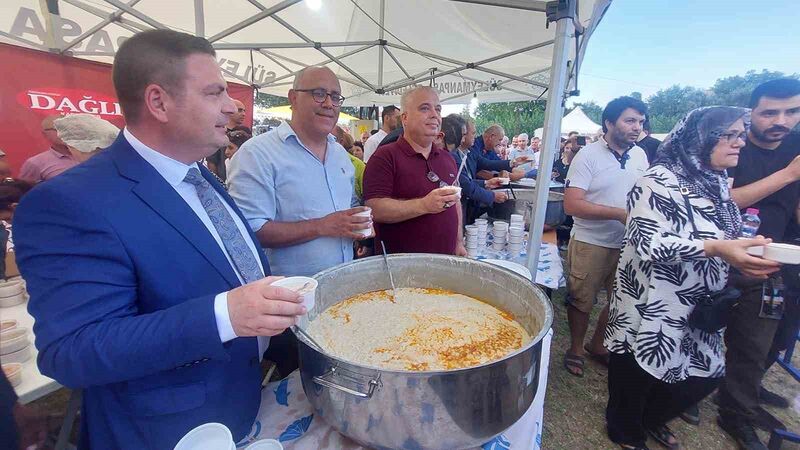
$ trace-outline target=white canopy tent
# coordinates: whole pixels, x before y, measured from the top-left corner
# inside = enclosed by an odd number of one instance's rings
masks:
[[[563,137],[567,136],[569,132],[578,132],[579,135],[584,136],[592,136],[597,134],[602,128],[601,126],[590,119],[583,111],[580,107],[575,107],[572,111],[563,117],[561,121],[561,136]],[[542,136],[543,128],[535,129],[535,136],[540,137]]]
[[[417,84],[435,85],[445,103],[466,103],[473,95],[483,102],[513,101],[535,99],[547,94],[545,150],[556,145],[565,94],[575,88],[579,64],[589,38],[612,0],[310,0],[5,0],[0,3],[0,42],[110,63],[121,41],[138,31],[156,28],[169,28],[207,37],[217,50],[220,67],[230,80],[245,83],[272,94],[285,95],[299,69],[311,65],[328,65],[338,74],[348,106],[398,104],[401,92]],[[544,208],[539,208],[531,227],[533,237],[543,226]],[[530,252],[529,268],[535,266],[539,252]],[[546,203],[547,191],[538,192],[539,204]],[[552,164],[552,155],[544,151],[543,164]],[[554,125],[553,137],[546,133]]]

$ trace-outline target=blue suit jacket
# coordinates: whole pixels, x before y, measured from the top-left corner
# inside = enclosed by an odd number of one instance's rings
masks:
[[[194,212],[157,171],[136,153],[121,133],[113,145],[88,161],[29,191],[16,211],[14,222],[15,244],[19,265],[30,292],[29,310],[36,320],[34,329],[40,370],[69,388],[83,388],[81,448],[124,449],[171,449],[188,430],[207,422],[221,422],[229,427],[237,441],[250,430],[260,404],[260,365],[256,338],[237,338],[224,344],[219,339],[213,308],[214,296],[241,284],[219,246]],[[246,222],[227,193],[206,169],[200,168],[203,175]],[[270,272],[267,260],[256,243],[266,275]]]

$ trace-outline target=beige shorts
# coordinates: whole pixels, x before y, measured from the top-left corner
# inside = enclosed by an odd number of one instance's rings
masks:
[[[567,302],[581,312],[589,313],[601,288],[605,287],[609,297],[613,291],[613,285],[620,254],[620,249],[607,248],[571,239],[569,243],[567,254],[567,265],[569,274],[567,282]]]

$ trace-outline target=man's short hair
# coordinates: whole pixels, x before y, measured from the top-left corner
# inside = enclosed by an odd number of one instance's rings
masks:
[[[483,134],[485,135],[496,134],[505,134],[503,128],[499,125],[497,124],[493,124],[486,128]]]
[[[116,52],[112,72],[113,82],[118,100],[128,122],[137,120],[142,115],[145,88],[149,85],[156,84],[162,87],[172,95],[180,96],[183,92],[185,75],[186,58],[194,54],[205,54],[216,57],[215,49],[206,39],[177,31],[165,29],[143,31],[126,40]]]
[[[645,119],[642,126],[643,130],[649,135],[652,132],[650,118],[649,114],[645,114]]]
[[[384,122],[388,116],[392,114],[396,111],[400,111],[398,110],[400,109],[393,105],[389,105],[385,107],[384,107],[381,114],[381,121]]]
[[[459,128],[464,127],[464,128],[468,128],[468,123],[466,119],[462,116],[458,114],[454,113],[447,116],[445,117],[455,121],[459,124]]]
[[[613,123],[617,123],[616,122],[625,110],[631,108],[643,115],[647,115],[647,107],[641,100],[628,96],[622,96],[609,102],[603,111],[602,116],[602,126],[603,132],[608,132],[606,121]]]
[[[424,90],[430,91],[436,93],[438,96],[438,93],[433,87],[429,86],[416,86],[404,92],[401,96],[401,110],[406,111],[409,107],[408,103],[410,99],[416,92]]]
[[[335,75],[335,74],[329,67],[323,66],[307,66],[296,73],[295,77],[294,77],[292,89],[299,89],[303,78],[306,74],[308,72],[312,70],[324,69],[329,71]]]
[[[767,97],[771,98],[784,99],[800,95],[800,80],[791,78],[780,78],[765,82],[756,87],[753,91],[750,98],[749,106],[752,110],[757,107],[759,102],[762,97]]]

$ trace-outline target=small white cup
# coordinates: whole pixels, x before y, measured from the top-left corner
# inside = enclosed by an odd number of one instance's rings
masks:
[[[367,237],[373,234],[372,227],[372,212],[371,208],[367,207],[368,208],[364,211],[352,215],[360,217],[370,217],[369,227],[355,232],[363,237]]]
[[[508,185],[510,182],[510,178],[508,177],[499,177],[499,178],[501,185]]]
[[[225,425],[218,423],[206,423],[195,428],[187,433],[175,446],[173,450],[221,450],[236,449],[231,432]]]
[[[474,224],[480,227],[481,226],[488,226],[488,220],[486,219],[476,219],[474,222]]]
[[[313,278],[300,276],[295,276],[281,279],[272,283],[273,286],[277,286],[289,289],[298,292],[301,296],[303,300],[302,304],[306,307],[307,311],[311,311],[315,304],[315,291],[318,285],[317,281]],[[300,290],[308,282],[308,286],[304,289]]]

